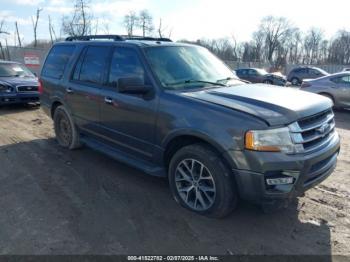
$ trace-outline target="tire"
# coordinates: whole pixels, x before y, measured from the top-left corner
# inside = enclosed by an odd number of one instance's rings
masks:
[[[264,80],[263,83],[271,85],[274,83],[270,80]]]
[[[200,143],[186,146],[177,151],[170,161],[169,170],[169,182],[171,191],[174,198],[180,205],[192,211],[204,216],[216,218],[221,218],[227,216],[236,208],[238,200],[238,196],[234,179],[230,171],[222,161],[220,156],[212,150],[206,145]],[[194,173],[187,169],[190,164]],[[202,170],[201,179],[199,176],[200,170]]]
[[[301,81],[297,78],[295,77],[291,79],[291,81],[292,85],[297,86],[301,84]]]
[[[68,111],[61,105],[56,108],[54,114],[54,128],[56,136],[56,138],[60,146],[72,150],[81,147],[79,133],[78,133],[73,121]]]

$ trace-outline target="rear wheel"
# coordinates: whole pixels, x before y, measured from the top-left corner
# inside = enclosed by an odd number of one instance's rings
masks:
[[[186,208],[197,213],[205,216],[218,218],[226,216],[233,211],[237,204],[238,197],[235,184],[229,170],[222,161],[218,154],[216,153],[207,146],[203,144],[193,144],[185,147],[179,150],[173,157],[170,163],[169,170],[169,182],[172,193],[176,201]]]
[[[301,81],[297,78],[292,78],[291,81],[292,85],[297,86],[301,84]]]
[[[79,134],[73,122],[71,117],[68,112],[64,107],[65,106],[58,106],[55,111],[54,114],[54,128],[56,136],[56,138],[58,142],[61,146],[72,150],[80,147]]]

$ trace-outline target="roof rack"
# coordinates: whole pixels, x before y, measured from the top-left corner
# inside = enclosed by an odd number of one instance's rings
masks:
[[[65,41],[88,41],[96,39],[108,39],[116,41],[123,41],[124,39],[124,38],[118,35],[88,35],[84,36],[71,36],[66,38]]]
[[[116,35],[89,35],[85,36],[71,36],[66,38],[65,41],[87,41],[101,39],[107,39],[115,41],[135,40],[150,41],[155,41],[172,42],[172,40],[168,38],[158,38],[150,37],[136,36]]]
[[[126,40],[134,40],[151,41],[159,41],[168,42],[172,42],[172,40],[168,38],[166,38],[160,37],[162,38],[152,37],[136,36],[132,36],[122,35],[122,37]]]

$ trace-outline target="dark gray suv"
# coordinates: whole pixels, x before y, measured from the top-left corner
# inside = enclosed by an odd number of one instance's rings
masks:
[[[40,77],[42,107],[53,119],[58,144],[72,150],[84,144],[152,175],[168,178],[171,191],[176,201],[185,207],[200,214],[213,217],[222,217],[230,213],[236,206],[238,199],[242,198],[267,206],[285,204],[289,200],[322,181],[331,174],[336,165],[340,142],[335,127],[331,100],[321,96],[288,88],[284,89],[262,84],[249,85],[239,81],[225,64],[204,48],[192,45],[174,43],[167,39],[139,38],[129,38],[115,35],[70,38],[53,46],[46,59]],[[97,38],[109,38],[105,41],[92,41]]]
[[[292,69],[289,73],[287,77],[287,80],[293,84],[291,85],[301,85],[302,81],[306,79],[314,79],[329,75],[327,72],[322,69],[316,67],[300,66],[302,67],[297,67]]]

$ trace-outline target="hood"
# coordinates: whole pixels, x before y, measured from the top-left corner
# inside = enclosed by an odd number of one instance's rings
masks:
[[[278,72],[275,72],[267,74],[267,76],[270,76],[283,79],[286,79],[286,75],[285,77],[282,73]]]
[[[38,86],[38,79],[34,77],[0,77],[0,83],[2,83],[11,86],[19,86],[23,85]]]
[[[266,122],[272,126],[289,124],[302,118],[316,114],[332,107],[332,104],[330,100],[319,95],[306,92],[291,88],[285,88],[275,87],[270,85],[258,84],[248,84],[229,87],[223,87],[211,89],[189,92],[182,92],[181,95],[187,97],[204,101],[249,114],[259,118]]]

